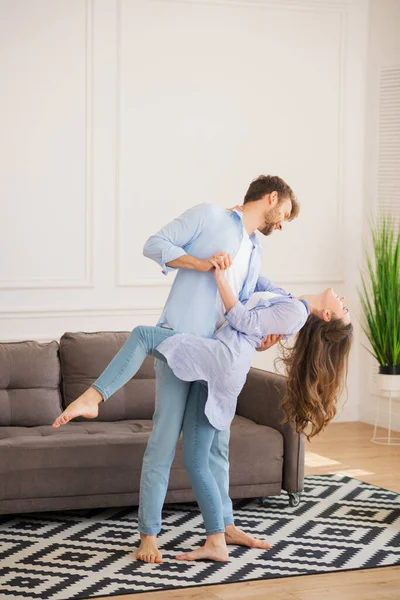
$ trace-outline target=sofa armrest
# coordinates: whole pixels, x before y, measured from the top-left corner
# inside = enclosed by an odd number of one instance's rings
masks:
[[[282,424],[283,413],[280,403],[284,393],[287,377],[260,369],[251,367],[246,382],[238,399],[236,413],[257,423],[276,429],[282,434],[284,441],[282,488],[289,492],[293,493],[302,491],[304,483],[305,436],[296,432],[293,422]]]

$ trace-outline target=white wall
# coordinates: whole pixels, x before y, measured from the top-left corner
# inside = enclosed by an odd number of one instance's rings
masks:
[[[365,240],[369,240],[368,214],[374,214],[378,201],[391,200],[400,197],[399,161],[393,163],[393,172],[392,179],[397,181],[397,189],[388,190],[382,189],[382,181],[379,186],[379,171],[386,166],[379,160],[380,152],[380,137],[379,132],[380,110],[380,70],[395,67],[400,68],[400,0],[370,0],[369,12],[368,72],[367,87],[365,174],[365,215],[363,231]],[[360,420],[370,423],[374,423],[376,405],[378,401],[376,375],[378,368],[378,362],[361,347],[360,352],[360,359],[364,376],[360,378]],[[394,420],[394,428],[400,431],[400,403],[396,404]],[[387,417],[384,413],[387,409],[387,402],[383,399],[381,405],[382,414],[379,423],[383,425],[387,424]],[[369,345],[363,335],[362,340],[364,344]],[[400,215],[399,204],[396,213]],[[398,140],[394,148],[400,146]]]
[[[265,249],[263,272],[295,294],[319,291],[332,284],[357,313],[355,285],[358,275],[363,203],[363,164],[368,6],[364,0],[67,0],[0,0],[0,74],[7,93],[0,96],[0,186],[2,235],[0,241],[0,340],[57,339],[64,331],[129,330],[139,323],[155,323],[173,280],[140,254],[145,240],[162,225],[196,202],[213,202],[227,207],[240,203],[251,180],[261,173],[279,174],[293,187],[301,202],[301,216],[262,242]],[[351,356],[348,400],[339,419],[357,421],[359,397],[359,330],[356,322],[356,344]],[[275,352],[257,354],[253,365],[271,369]]]

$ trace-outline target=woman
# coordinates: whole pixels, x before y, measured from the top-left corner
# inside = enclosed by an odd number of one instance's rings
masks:
[[[98,415],[98,402],[106,400],[133,377],[140,367],[146,355],[150,354],[167,362],[176,376],[186,381],[201,380],[208,385],[208,396],[204,406],[186,406],[185,419],[187,428],[196,427],[196,436],[187,436],[187,445],[184,449],[184,460],[203,516],[207,537],[220,536],[218,543],[214,539],[215,560],[229,560],[225,541],[223,519],[218,507],[219,492],[210,477],[207,454],[217,430],[228,429],[235,413],[237,397],[245,382],[252,358],[262,338],[270,334],[283,334],[286,339],[296,332],[300,332],[293,347],[285,349],[283,357],[287,370],[287,391],[283,403],[285,419],[294,421],[298,432],[303,432],[310,422],[312,430],[307,434],[308,440],[322,430],[336,413],[336,402],[346,376],[348,355],[352,337],[352,327],[349,313],[343,302],[330,288],[318,295],[308,295],[297,298],[264,292],[254,292],[245,305],[241,304],[233,293],[218,263],[214,261],[214,274],[219,292],[226,311],[226,321],[211,338],[176,332],[168,328],[139,326],[134,329],[123,346],[97,380],[55,420],[52,427],[57,427],[80,415],[91,419]],[[198,558],[198,556],[182,555],[176,558]]]

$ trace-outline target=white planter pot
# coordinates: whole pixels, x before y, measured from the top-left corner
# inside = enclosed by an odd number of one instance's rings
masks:
[[[392,434],[392,403],[396,398],[400,398],[400,375],[386,374],[380,374],[379,372],[377,379],[377,384],[380,392],[376,407],[376,414],[374,432],[371,441],[377,444],[392,445],[400,445],[400,437]],[[383,413],[387,418],[387,423],[386,427],[387,431],[387,435],[382,437],[377,437],[377,429],[380,418],[380,405],[382,400],[385,400],[388,410]]]
[[[394,392],[400,392],[400,375],[386,374],[378,374],[378,386],[381,391]]]

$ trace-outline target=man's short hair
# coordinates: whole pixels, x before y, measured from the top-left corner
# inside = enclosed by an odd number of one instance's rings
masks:
[[[283,179],[278,176],[265,175],[261,175],[252,181],[244,198],[244,203],[260,200],[262,197],[275,191],[278,193],[278,203],[288,198],[292,201],[292,207],[289,219],[288,220],[290,221],[297,217],[299,213],[300,207],[296,197],[294,193],[290,187]]]

